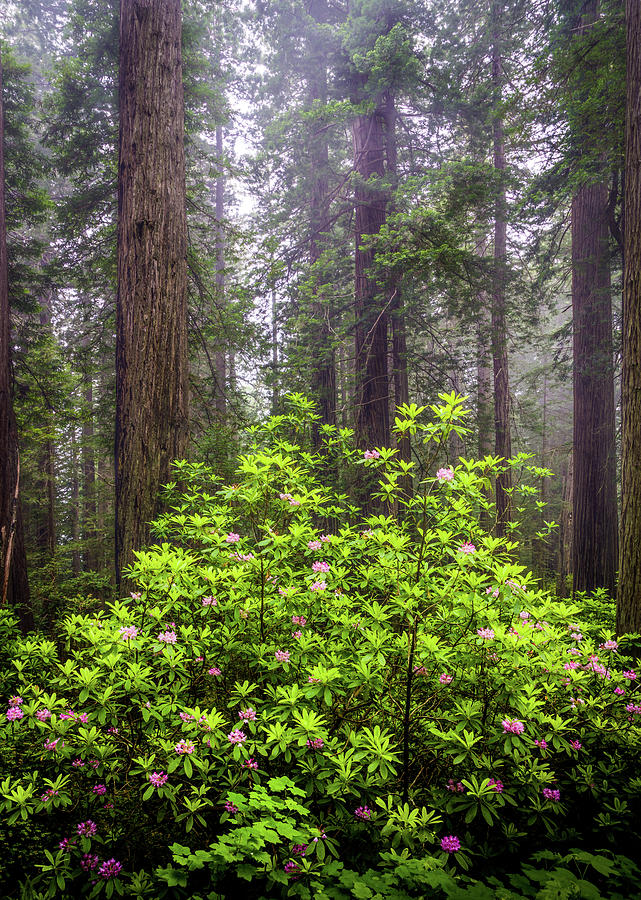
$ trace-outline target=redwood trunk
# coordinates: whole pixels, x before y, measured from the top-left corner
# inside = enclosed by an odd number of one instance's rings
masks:
[[[612,347],[612,323],[609,257],[608,190],[606,183],[583,185],[575,194],[572,204],[572,267],[574,408],[573,463],[574,467],[572,568],[574,591],[589,591],[603,587],[614,597],[618,549],[617,524],[615,419]]]
[[[218,125],[216,129],[216,156],[219,169],[216,181],[215,208],[216,222],[216,273],[215,278],[217,303],[220,311],[219,315],[222,321],[224,312],[225,300],[225,238],[223,222],[224,216],[224,189],[225,181],[223,171],[223,133],[222,126]],[[224,420],[226,413],[226,362],[224,349],[219,349],[215,355],[215,364],[217,384],[215,398],[217,412],[220,419]]]
[[[503,76],[500,44],[501,22],[501,7],[496,2],[493,7],[492,79],[495,99],[493,125],[493,148],[494,166],[499,182],[495,204],[494,257],[494,271],[491,319],[494,393],[495,455],[507,460],[511,457],[509,370],[508,361],[506,313],[507,211],[506,193],[503,179],[506,167],[504,140],[504,125],[500,110]],[[496,534],[501,536],[505,535],[507,523],[511,520],[511,470],[508,468],[496,477],[496,505],[497,515]]]
[[[317,401],[322,424],[336,425],[336,364],[335,351],[332,345],[332,310],[322,292],[322,278],[316,277],[316,298],[313,306],[314,334],[312,338],[311,381],[311,395]],[[329,188],[328,177],[329,157],[326,130],[313,120],[309,136],[309,155],[311,170],[309,259],[311,267],[320,260],[327,241],[327,233],[329,229]],[[324,105],[327,100],[327,65],[326,54],[323,48],[316,50],[312,39],[309,46],[309,54],[313,72],[308,81],[310,103],[314,106]],[[325,22],[327,17],[327,0],[311,0],[310,15],[319,23]],[[317,427],[314,431],[315,444],[319,444],[319,433]]]
[[[618,602],[617,609],[617,633],[641,632],[641,7],[637,0],[626,0],[627,53],[627,81],[625,157],[625,201],[623,308],[622,433],[622,508]]]
[[[363,238],[378,233],[385,220],[387,195],[375,181],[383,177],[385,169],[385,127],[383,112],[378,109],[372,113],[359,115],[353,120],[354,167],[356,175],[355,200],[355,296],[356,434],[359,445],[363,447],[388,446],[389,440],[388,327],[388,310],[384,300],[384,290],[374,271],[374,255],[371,247],[363,245]]]
[[[132,562],[134,552],[148,541],[149,523],[158,512],[158,488],[170,478],[171,461],[185,453],[188,419],[188,366],[186,320],[186,224],[183,91],[181,49],[181,0],[120,0],[120,98],[118,274],[116,370],[116,575],[119,580],[122,567]]]
[[[17,428],[12,402],[11,353],[11,325],[8,280],[8,267],[5,208],[4,143],[4,124],[2,60],[0,55],[0,605],[14,608],[20,617],[24,628],[30,627],[32,622],[29,604],[29,590],[20,497],[20,467]]]

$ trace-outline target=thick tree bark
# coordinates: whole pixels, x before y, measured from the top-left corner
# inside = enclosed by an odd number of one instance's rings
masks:
[[[609,262],[608,189],[606,183],[582,185],[575,194],[572,204],[572,277],[574,421],[573,454],[574,461],[572,569],[574,590],[590,591],[603,586],[614,597],[618,550],[617,535],[616,460],[611,295]]]
[[[96,546],[97,541],[96,524],[96,474],[94,436],[93,391],[92,377],[89,368],[89,362],[86,358],[83,376],[84,385],[83,390],[84,406],[82,432],[82,458],[83,478],[82,501],[82,524],[84,568],[87,572],[97,569],[97,561]]]
[[[20,497],[20,466],[17,429],[12,400],[11,351],[11,324],[9,296],[5,206],[4,138],[4,121],[2,61],[0,56],[0,605],[12,607],[20,617],[23,628],[29,628],[33,625],[29,602],[29,589]]]
[[[504,125],[501,111],[503,76],[501,50],[501,19],[502,11],[499,0],[493,3],[492,78],[494,94],[493,133],[493,154],[494,168],[499,180],[495,203],[494,258],[494,272],[491,315],[494,393],[495,455],[506,460],[511,457],[509,369],[508,360],[506,312],[507,216],[507,204],[505,187],[502,181],[506,167],[504,139]],[[496,533],[500,536],[505,535],[507,523],[512,519],[510,490],[512,485],[511,470],[507,469],[496,478],[496,508],[497,512]]]
[[[390,437],[389,418],[388,337],[388,312],[383,285],[374,272],[374,255],[371,248],[363,246],[364,237],[378,233],[386,218],[386,193],[369,179],[381,179],[385,172],[385,125],[383,109],[378,108],[374,112],[356,116],[352,125],[354,152],[354,167],[356,175],[355,200],[355,295],[356,436],[360,447],[388,446]]]
[[[186,223],[183,90],[181,48],[181,0],[120,0],[120,110],[117,335],[116,358],[117,405],[116,420],[116,573],[119,580],[122,567],[132,562],[133,551],[142,547],[148,538],[149,524],[158,510],[158,490],[170,477],[171,460],[185,455],[188,420],[188,365],[186,323]]]
[[[74,424],[71,430],[71,507],[70,511],[71,517],[71,526],[73,547],[72,548],[72,574],[77,577],[81,571],[80,534],[80,508],[78,447],[76,435],[76,428]]]
[[[641,632],[641,6],[637,0],[626,0],[627,53],[627,80],[625,158],[623,326],[622,413],[623,426],[622,449],[622,505],[619,580],[617,604],[617,633]]]

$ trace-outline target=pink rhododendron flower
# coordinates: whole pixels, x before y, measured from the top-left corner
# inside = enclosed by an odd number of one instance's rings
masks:
[[[121,628],[120,627],[119,632],[123,641],[131,640],[137,637],[139,630],[136,626],[125,626]]]
[[[231,532],[226,535],[225,540],[228,543],[235,543],[239,541],[240,541],[240,535],[237,533]]]
[[[321,541],[319,540],[310,540],[307,545],[308,549],[313,550],[317,550],[321,549]]]
[[[496,793],[502,793],[504,789],[503,783],[499,779],[490,778],[488,786],[493,788]]]
[[[618,647],[618,642],[614,640],[606,640],[603,644],[599,645],[599,649],[610,651],[616,651]]]
[[[442,684],[448,685],[452,682],[453,678],[454,677],[450,674],[446,673],[442,673],[439,677],[439,682]]]
[[[292,615],[292,623],[303,627],[306,625],[307,621],[306,617],[302,615]]]
[[[228,739],[230,743],[235,744],[243,744],[247,739],[245,734],[242,730],[234,729],[228,735]]]
[[[313,749],[322,749],[324,745],[324,742],[322,738],[309,738],[306,742],[307,747]]]
[[[51,717],[51,713],[48,708],[44,708],[36,711],[36,717],[38,720],[43,722],[47,720]]]
[[[251,757],[243,762],[242,767],[247,769],[258,770],[259,766],[257,761],[252,757]]]
[[[459,851],[461,847],[460,841],[458,837],[451,835],[442,838],[440,844],[442,850],[450,854]]]
[[[24,713],[22,709],[18,706],[14,706],[7,709],[6,715],[7,721],[16,721],[24,717]]]
[[[635,671],[633,670],[627,670],[622,673],[623,677],[631,681],[632,681],[636,680],[637,676]]]
[[[490,628],[477,629],[477,635],[485,640],[492,640],[495,636],[495,632]]]
[[[325,590],[327,586],[324,581],[316,581],[310,585],[310,590],[315,591],[321,591]]]
[[[279,662],[289,662],[290,658],[290,652],[283,650],[275,650],[275,659]]]
[[[162,643],[171,644],[175,644],[177,640],[177,634],[173,631],[165,631],[158,634],[157,640]]]
[[[372,816],[372,812],[367,805],[357,807],[354,812],[354,816],[358,819],[365,821],[370,820]]]
[[[214,676],[219,676],[221,675],[221,671],[218,667],[213,667],[208,670],[208,674]]]
[[[455,478],[455,474],[452,468],[441,468],[436,472],[436,477],[439,481],[450,482]]]
[[[211,606],[218,606],[218,600],[212,596],[202,597],[202,605],[206,607]]]
[[[230,801],[226,801],[225,806],[226,811],[231,814],[233,815],[237,813],[239,811],[237,806]]]
[[[570,740],[570,745],[573,749],[578,751],[578,750],[582,749],[582,744],[577,740],[572,740],[571,742]]]
[[[168,775],[164,771],[158,772],[155,771],[149,775],[149,780],[151,784],[155,787],[161,787],[166,783],[168,779]]]
[[[18,695],[15,695],[9,698],[9,707],[18,707],[23,705],[24,701],[22,697]]]
[[[256,721],[256,712],[252,707],[243,709],[238,712],[238,717],[245,721]]]
[[[465,542],[458,548],[458,552],[464,554],[472,554],[476,552],[476,548],[474,544],[470,542]]]
[[[380,458],[380,452],[375,449],[369,450],[364,451],[363,455],[364,459],[376,459]]]
[[[465,793],[465,787],[459,780],[456,784],[452,778],[450,778],[445,788],[449,791],[457,793]]]
[[[511,719],[507,718],[502,720],[502,724],[504,733],[523,734],[525,726],[522,722],[516,719]]]
[[[554,802],[558,802],[560,799],[560,789],[553,789],[545,787],[542,790],[543,797],[547,800]]]
[[[188,755],[193,753],[195,749],[195,745],[192,741],[183,739],[176,744],[174,750],[179,755]]]
[[[330,567],[328,563],[324,561],[317,561],[312,564],[312,571],[319,573],[321,572],[326,573],[330,571]]]

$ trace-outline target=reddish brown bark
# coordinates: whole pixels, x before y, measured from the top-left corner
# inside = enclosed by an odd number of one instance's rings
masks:
[[[29,603],[29,589],[20,497],[20,466],[17,429],[12,400],[11,333],[5,205],[4,136],[4,120],[2,60],[0,55],[0,604],[15,609],[24,628],[32,627],[32,618]]]
[[[627,59],[626,133],[625,138],[625,201],[623,306],[622,435],[622,503],[619,584],[617,603],[617,633],[641,632],[641,6],[637,0],[626,0]]]
[[[170,477],[170,462],[184,454],[187,439],[188,403],[186,316],[186,286],[187,282],[183,84],[182,77],[180,0],[120,0],[120,110],[117,337],[116,358],[117,400],[116,427],[116,574],[132,560],[133,551],[142,547],[148,538],[149,524],[158,510],[158,490]]]
[[[355,282],[356,435],[359,445],[365,447],[385,446],[389,444],[388,314],[383,285],[374,270],[374,254],[372,248],[363,244],[365,236],[377,234],[385,221],[387,196],[376,180],[383,177],[385,170],[385,126],[383,110],[377,109],[371,113],[356,116],[352,125],[354,152],[354,167],[356,175],[355,198]]]

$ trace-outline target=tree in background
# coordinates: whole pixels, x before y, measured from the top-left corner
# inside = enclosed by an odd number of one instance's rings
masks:
[[[116,576],[148,538],[149,523],[157,510],[157,495],[162,484],[169,481],[171,461],[184,455],[188,428],[187,341],[187,242],[180,0],[120,0],[120,136],[118,196],[118,285],[116,367],[117,396],[116,419]]]

